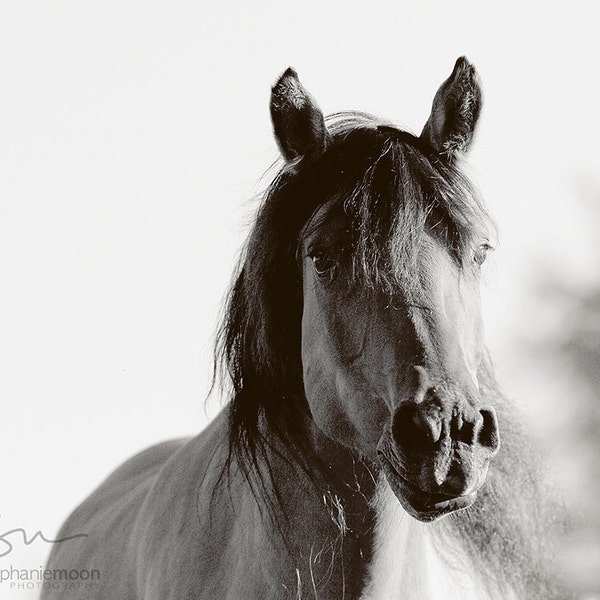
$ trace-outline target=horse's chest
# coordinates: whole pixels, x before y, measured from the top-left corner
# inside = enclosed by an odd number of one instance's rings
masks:
[[[492,598],[477,579],[471,561],[457,544],[453,549],[451,541],[436,539],[436,527],[429,524],[419,523],[406,514],[389,488],[381,490],[377,506],[377,520],[372,561],[361,600],[488,600]],[[443,549],[438,546],[445,543]]]

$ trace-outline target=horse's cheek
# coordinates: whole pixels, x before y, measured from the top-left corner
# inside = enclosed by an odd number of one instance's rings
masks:
[[[348,417],[347,407],[344,406],[343,395],[337,386],[334,366],[329,364],[326,356],[317,356],[320,352],[316,348],[314,352],[308,352],[303,363],[304,385],[305,393],[312,416],[318,428],[331,439],[348,446],[356,446],[358,434],[355,427]]]
[[[303,345],[303,374],[305,395],[315,424],[329,438],[351,449],[358,449],[365,455],[374,454],[384,426],[389,418],[389,412],[384,402],[374,399],[368,401],[369,394],[337,363],[332,355],[328,353],[321,343],[310,344],[305,341]]]

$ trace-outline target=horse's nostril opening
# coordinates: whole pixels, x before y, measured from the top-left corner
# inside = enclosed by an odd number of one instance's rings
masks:
[[[403,449],[409,451],[416,451],[424,449],[438,441],[441,435],[441,422],[429,415],[423,413],[419,405],[409,403],[399,407],[395,414],[392,426],[392,435],[398,446]]]
[[[407,450],[419,448],[422,444],[421,440],[422,436],[415,420],[416,412],[416,406],[411,404],[406,404],[398,409],[394,417],[392,429],[392,435],[398,446]]]
[[[461,441],[467,444],[473,444],[476,433],[475,434],[476,424],[470,421],[463,421],[462,425],[459,430],[454,421],[453,420],[451,427],[451,436],[453,440]]]
[[[483,422],[479,431],[479,438],[478,440],[481,445],[495,451],[499,446],[499,434],[496,414],[493,409],[481,409],[480,413],[483,419]]]

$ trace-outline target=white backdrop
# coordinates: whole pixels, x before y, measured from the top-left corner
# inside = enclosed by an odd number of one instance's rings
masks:
[[[574,1],[551,7],[547,2],[405,1],[260,2],[82,2],[5,2],[0,10],[0,448],[0,533],[17,527],[52,537],[67,514],[109,471],[134,452],[161,439],[197,433],[218,408],[219,398],[204,406],[211,373],[212,341],[220,306],[266,170],[277,155],[268,115],[269,86],[291,64],[326,113],[348,108],[370,111],[419,132],[427,117],[433,94],[463,53],[477,66],[483,81],[485,106],[469,164],[502,230],[499,247],[487,271],[485,293],[488,339],[505,387],[534,419],[542,435],[556,430],[568,414],[560,371],[522,368],[522,345],[552,329],[555,316],[531,290],[545,272],[578,289],[594,284],[598,271],[597,215],[585,200],[600,197],[598,41],[593,3]],[[0,567],[37,568],[49,549],[40,539],[26,547],[15,535],[13,553],[0,559]],[[0,585],[0,598],[34,598],[34,594]]]

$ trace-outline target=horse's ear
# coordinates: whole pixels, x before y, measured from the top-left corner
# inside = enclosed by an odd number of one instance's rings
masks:
[[[296,73],[292,68],[288,68],[280,77],[272,89],[270,105],[270,110],[275,136],[284,158],[289,162],[296,162],[305,157],[316,157],[324,151],[330,140],[330,136],[325,126],[323,114],[314,100],[301,84]]]
[[[477,74],[472,64],[463,56],[457,60],[451,75],[441,86],[437,92],[433,101],[432,112],[421,134],[421,138],[429,143],[436,150],[451,160],[458,152],[465,152],[471,143],[481,107],[481,90]]]

